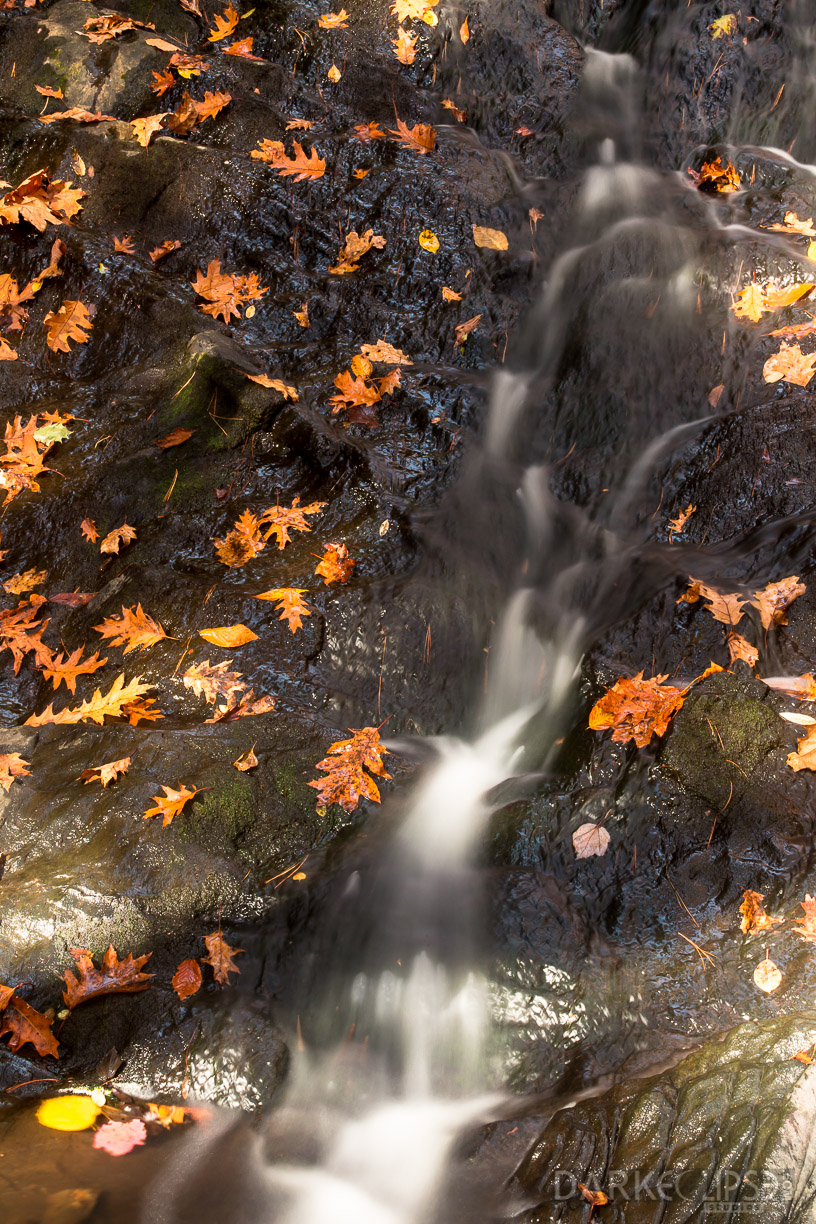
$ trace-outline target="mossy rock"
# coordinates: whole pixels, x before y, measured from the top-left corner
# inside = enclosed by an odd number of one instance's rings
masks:
[[[661,766],[679,780],[685,788],[719,809],[731,800],[755,791],[763,785],[771,754],[785,746],[785,725],[765,700],[769,691],[760,682],[740,680],[732,674],[721,673],[711,677],[691,693],[675,719],[661,757]]]

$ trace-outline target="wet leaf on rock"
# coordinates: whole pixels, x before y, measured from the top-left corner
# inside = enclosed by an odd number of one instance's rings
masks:
[[[474,243],[477,247],[498,250],[507,250],[509,246],[509,242],[506,234],[501,230],[480,226],[473,224],[472,229]]]
[[[193,959],[187,959],[179,964],[172,978],[171,983],[179,999],[183,1001],[197,993],[202,984],[202,973],[198,962]]]
[[[300,141],[293,141],[294,154],[290,159],[286,154],[283,141],[261,139],[258,149],[251,150],[250,157],[262,161],[278,170],[280,176],[294,176],[295,181],[320,178],[325,172],[325,159],[319,157],[314,147],[307,156]]]
[[[76,1132],[91,1128],[101,1111],[90,1095],[77,1094],[44,1099],[38,1107],[36,1116],[39,1124],[47,1128],[67,1132]]]
[[[9,791],[14,780],[23,776],[31,776],[31,770],[27,768],[30,763],[24,760],[20,754],[15,753],[0,754],[0,786],[5,792]],[[7,988],[0,986],[0,992]]]
[[[105,994],[116,993],[137,993],[150,987],[153,974],[146,974],[141,970],[152,954],[150,953],[137,957],[130,954],[120,962],[115,948],[111,944],[103,957],[101,968],[97,969],[92,960],[91,952],[87,949],[71,948],[71,953],[76,963],[77,975],[70,970],[64,972],[66,988],[62,996],[67,1007],[73,1009],[81,1003]]]
[[[764,894],[746,888],[743,895],[743,901],[740,907],[742,933],[753,934],[773,929],[774,925],[780,923],[782,919],[769,917],[764,908]]]
[[[356,563],[349,555],[347,547],[341,543],[333,542],[324,546],[324,555],[315,568],[315,574],[322,577],[325,585],[335,582],[346,583],[351,576],[352,570]]]
[[[306,589],[290,588],[277,588],[259,594],[255,598],[262,600],[274,601],[279,604],[279,619],[287,622],[292,633],[302,628],[302,618],[310,616],[311,612],[302,597],[307,593]]]
[[[668,676],[662,674],[644,681],[642,671],[635,676],[621,678],[594,704],[589,717],[589,728],[597,730],[612,729],[614,742],[626,743],[632,739],[638,747],[645,747],[654,735],[660,736],[665,733],[673,716],[682,707],[685,697],[684,691],[664,684]]]
[[[806,894],[805,899],[801,904],[804,911],[804,916],[796,919],[796,933],[809,942],[816,942],[816,899],[809,894]]]
[[[124,655],[135,649],[144,649],[168,638],[161,625],[146,614],[140,603],[128,609],[123,606],[121,616],[114,616],[103,619],[102,624],[94,626],[95,631],[105,638],[110,639],[111,646],[124,646]]]
[[[213,969],[215,981],[222,986],[227,986],[229,982],[229,973],[233,972],[239,974],[240,970],[234,963],[234,957],[244,950],[231,947],[224,939],[220,930],[219,930],[203,938],[208,952],[206,957],[202,958],[203,962],[210,965]]]
[[[307,784],[318,791],[319,804],[326,806],[335,802],[348,813],[355,811],[361,799],[368,799],[380,803],[380,793],[375,781],[366,771],[381,778],[390,779],[382,760],[383,753],[387,752],[380,739],[379,728],[365,727],[360,729],[351,728],[352,738],[335,742],[330,745],[327,756],[315,767],[326,772],[326,777],[311,781]]]
[[[603,856],[606,852],[610,843],[610,835],[602,825],[589,822],[583,824],[576,829],[572,836],[572,842],[577,858],[581,859],[596,856]]]
[[[128,756],[102,765],[85,769],[78,778],[86,785],[94,781],[99,781],[104,789],[120,775],[127,772],[132,758]]]
[[[144,811],[144,820],[161,814],[163,827],[170,825],[175,817],[180,814],[186,804],[202,789],[209,788],[188,788],[180,783],[178,789],[162,784],[162,789],[166,792],[164,796],[151,796],[156,806]]]
[[[48,346],[52,351],[69,353],[71,350],[69,341],[86,344],[93,325],[89,309],[80,300],[66,300],[56,312],[49,312],[42,321],[47,333],[46,340]]]
[[[58,1057],[58,1042],[51,1030],[53,1020],[36,1010],[14,994],[2,1014],[2,1025],[0,1025],[0,1037],[9,1036],[9,1048],[16,1053],[24,1044],[32,1044],[40,1055]]]
[[[136,539],[136,530],[124,522],[120,527],[114,529],[105,536],[100,545],[100,553],[107,554],[118,554],[121,545],[126,545]],[[83,523],[83,531],[89,539],[93,538],[85,531]],[[86,518],[85,523],[89,522]]]
[[[757,965],[753,975],[753,979],[758,988],[766,993],[771,993],[778,989],[782,982],[782,974],[774,962],[766,958]]]
[[[214,645],[226,648],[238,647],[256,639],[259,636],[242,623],[230,626],[225,626],[199,630],[199,636]]]

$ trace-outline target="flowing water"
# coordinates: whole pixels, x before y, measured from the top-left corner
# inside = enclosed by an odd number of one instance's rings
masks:
[[[758,228],[795,198],[804,217],[816,195],[816,167],[807,164],[814,137],[802,130],[815,78],[808,62],[814,29],[807,4],[789,6],[786,93],[773,107],[750,96],[752,71],[736,81],[713,145],[696,148],[678,133],[696,118],[665,91],[656,102],[657,67],[675,70],[691,26],[670,4],[631,4],[607,49],[586,49],[579,103],[572,120],[581,169],[555,208],[562,231],[534,307],[493,380],[488,418],[452,493],[428,530],[431,551],[445,538],[447,580],[471,597],[480,625],[495,619],[469,735],[392,741],[393,751],[419,757],[423,774],[410,795],[386,805],[383,834],[360,862],[343,851],[332,866],[334,900],[320,930],[325,936],[287,1005],[304,1030],[283,1103],[252,1133],[226,1110],[201,1127],[172,1155],[145,1194],[142,1224],[225,1221],[235,1224],[427,1224],[434,1220],[502,1218],[524,1207],[502,1190],[521,1153],[496,1162],[494,1185],[462,1186],[459,1204],[449,1196],[464,1137],[521,1108],[508,1097],[508,1078],[535,1092],[560,1079],[572,1050],[610,1045],[578,1082],[574,1100],[648,1043],[655,1016],[641,974],[646,951],[663,954],[647,916],[648,898],[610,902],[611,881],[586,885],[605,915],[613,904],[644,916],[643,946],[629,941],[630,966],[606,970],[600,953],[589,985],[553,955],[536,990],[502,988],[485,957],[485,840],[497,813],[530,794],[544,795],[535,811],[537,842],[559,844],[561,803],[595,821],[631,807],[632,829],[655,798],[637,765],[592,767],[584,787],[559,796],[587,652],[607,650],[610,632],[657,598],[678,576],[749,585],[792,572],[809,553],[812,508],[777,499],[757,524],[736,505],[692,543],[667,540],[654,523],[675,506],[702,437],[761,402],[748,370],[761,360],[721,306],[742,263],[800,280],[804,261],[785,235]],[[752,178],[739,200],[698,191],[686,170],[717,154]],[[542,1067],[531,1073],[508,1035],[534,1014]],[[703,37],[718,11],[698,5],[694,37]],[[694,1039],[718,1026],[702,1010],[686,1034]],[[543,184],[517,183],[532,203],[548,196]],[[574,7],[555,5],[554,16],[568,24]],[[526,863],[521,837],[514,842],[517,866]],[[795,135],[798,155],[775,145]],[[671,627],[654,636],[658,656]],[[637,61],[647,46],[648,74]]]

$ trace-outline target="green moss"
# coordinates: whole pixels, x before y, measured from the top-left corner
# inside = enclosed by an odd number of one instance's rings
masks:
[[[186,809],[184,822],[179,834],[182,840],[199,842],[210,845],[214,842],[221,847],[234,846],[253,820],[252,791],[254,786],[247,775],[233,770],[231,774],[225,776],[199,801],[194,802]]]

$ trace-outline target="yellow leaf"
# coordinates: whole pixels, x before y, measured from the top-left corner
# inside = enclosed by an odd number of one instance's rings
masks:
[[[238,624],[231,626],[226,626],[200,630],[199,635],[211,644],[227,648],[237,647],[257,639],[258,635],[243,624]]]
[[[50,1129],[65,1131],[79,1131],[87,1129],[92,1126],[101,1110],[88,1095],[72,1095],[47,1099],[42,1102],[37,1110],[36,1119],[41,1125]]]
[[[334,63],[327,74],[329,80],[333,83],[339,82],[342,74]]]
[[[437,253],[440,248],[440,243],[435,233],[429,229],[425,229],[419,234],[418,241],[420,246],[431,253]]]
[[[486,227],[478,226],[474,224],[472,228],[474,242],[476,246],[486,248],[498,250],[507,250],[509,245],[508,239],[503,231]]]
[[[708,27],[711,32],[712,38],[716,39],[732,35],[736,32],[737,20],[736,15],[728,14],[717,19]]]

